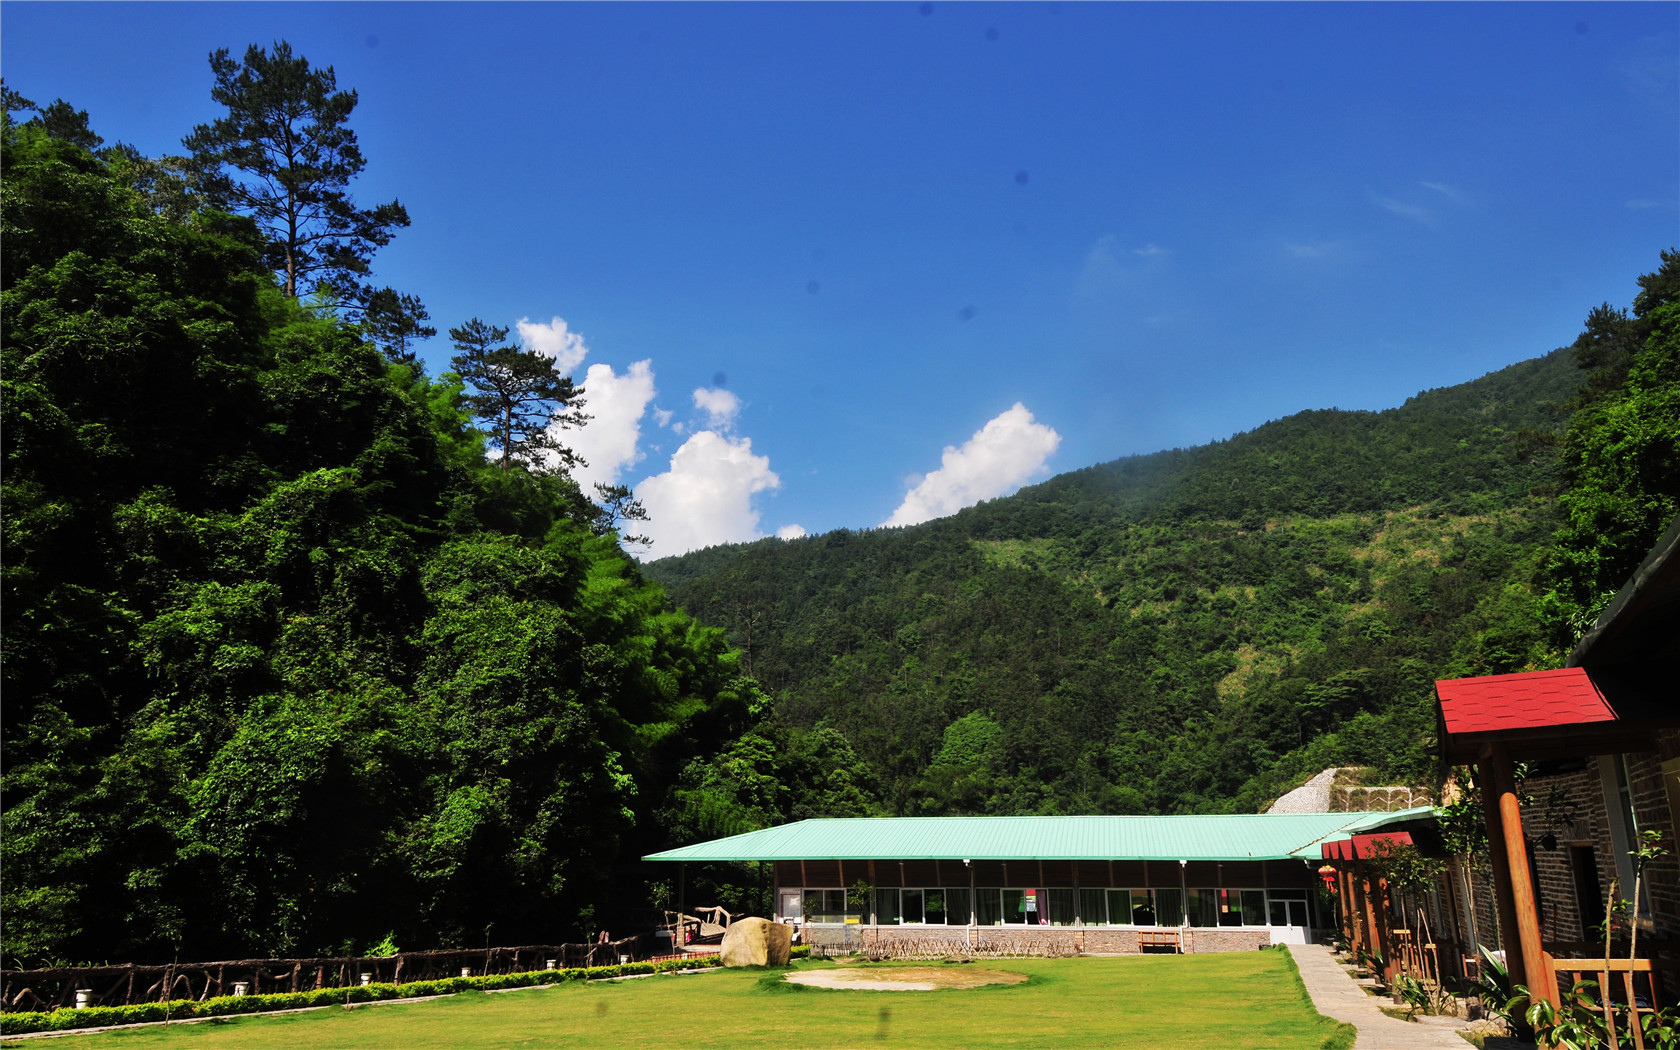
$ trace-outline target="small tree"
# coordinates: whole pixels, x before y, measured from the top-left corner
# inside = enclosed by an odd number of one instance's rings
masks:
[[[558,371],[553,360],[535,352],[503,344],[509,329],[490,325],[475,317],[449,333],[458,352],[451,360],[453,369],[475,392],[465,399],[473,416],[486,422],[501,453],[499,464],[504,471],[517,462],[534,471],[551,467],[566,472],[583,462],[552,436],[555,429],[580,426],[590,418],[582,413],[584,390]]]
[[[634,498],[632,491],[628,486],[595,483],[596,500],[600,510],[594,528],[602,535],[619,530],[621,542],[627,545],[640,545],[645,549],[650,548],[653,542],[651,538],[622,531],[630,521],[648,521],[648,515],[640,501]]]
[[[411,345],[415,340],[431,338],[437,334],[437,328],[426,324],[429,314],[417,296],[399,293],[392,288],[386,287],[373,292],[368,296],[363,308],[362,327],[364,333],[384,354],[388,360],[419,369],[420,363]]]
[[[365,210],[354,205],[346,188],[366,165],[348,121],[358,99],[355,91],[338,91],[333,68],[314,69],[283,40],[269,51],[252,43],[239,63],[223,48],[210,55],[215,82],[211,98],[227,107],[227,116],[196,128],[183,140],[203,178],[204,190],[216,205],[253,217],[269,239],[265,260],[281,275],[285,293],[295,298],[321,281],[331,285],[345,303],[363,302],[367,291],[361,283],[373,252],[389,242],[393,230],[410,225],[407,211],[397,200]]]

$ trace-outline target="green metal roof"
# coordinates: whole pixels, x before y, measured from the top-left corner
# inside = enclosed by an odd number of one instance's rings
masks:
[[[1160,816],[931,817],[811,819],[647,855],[648,861],[897,860],[926,859],[1061,860],[1223,860],[1319,858],[1319,844],[1433,814],[1429,806],[1398,812]]]

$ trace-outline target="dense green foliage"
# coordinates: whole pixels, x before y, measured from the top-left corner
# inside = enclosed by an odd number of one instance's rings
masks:
[[[1676,256],[1665,253],[1663,271],[1642,279],[1635,319],[1601,307],[1588,327],[1619,317],[1617,352],[1558,351],[1453,388],[1428,391],[1387,412],[1308,411],[1213,445],[1131,458],[1079,471],[922,526],[708,549],[648,566],[697,617],[727,626],[750,671],[778,700],[762,736],[836,733],[856,750],[845,812],[942,813],[1178,812],[1256,809],[1327,765],[1365,765],[1392,779],[1426,784],[1433,777],[1434,679],[1553,666],[1676,513],[1679,387],[1674,341]],[[790,779],[776,765],[785,749],[766,748],[754,782],[724,758],[698,763],[683,777],[694,809],[768,823],[801,815],[797,796],[772,797],[760,784]]]
[[[48,1011],[18,1011],[0,1015],[0,1033],[9,1035],[43,1031],[58,1031],[193,1018],[227,1017],[277,1011],[458,994],[464,992],[540,987],[577,981],[599,980],[716,967],[719,955],[690,958],[480,976],[456,977],[394,984],[385,982],[300,992],[215,997],[202,1000],[178,1000],[112,1007],[64,1008]],[[794,958],[808,957],[810,948],[802,945],[791,952]]]
[[[1566,483],[1558,497],[1565,519],[1547,563],[1547,611],[1563,644],[1583,631],[1638,566],[1654,539],[1680,514],[1680,252],[1664,251],[1660,271],[1642,277],[1631,315],[1605,305],[1594,311],[1573,350],[1588,377],[1562,439],[1560,460]]]
[[[6,126],[4,147],[4,782],[5,963],[325,952],[386,934],[411,947],[575,937],[578,910],[604,900],[620,858],[666,842],[652,818],[676,769],[736,736],[760,699],[719,637],[673,609],[595,522],[600,512],[566,477],[490,468],[455,375],[431,381],[383,358],[358,329],[282,294],[251,223],[209,210],[161,216],[131,184],[126,157],[103,160],[37,126]]]
[[[517,454],[511,400],[491,405],[484,375],[426,376],[404,360],[425,316],[418,302],[391,302],[356,323],[287,295],[275,275],[276,240],[249,217],[214,210],[180,165],[101,145],[81,113],[60,100],[27,125],[4,124],[0,293],[3,474],[0,838],[6,964],[351,951],[389,934],[407,948],[564,939],[644,901],[643,852],[814,815],[1252,810],[1327,765],[1364,765],[1412,782],[1432,773],[1433,679],[1555,665],[1680,507],[1680,255],[1644,279],[1631,314],[1601,306],[1575,346],[1381,412],[1309,411],[1218,443],[1095,466],[922,526],[716,548],[638,568],[614,533],[641,513],[629,490],[601,489],[597,506],[564,473]],[[690,871],[691,903],[763,906],[751,872],[722,867]],[[578,408],[570,388],[541,412]]]

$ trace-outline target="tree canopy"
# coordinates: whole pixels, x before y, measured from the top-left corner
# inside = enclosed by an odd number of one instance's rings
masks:
[[[356,207],[347,189],[366,164],[348,120],[358,101],[355,90],[339,91],[333,67],[314,69],[283,40],[268,49],[250,44],[242,61],[234,61],[225,47],[209,56],[215,80],[211,98],[227,108],[227,115],[193,130],[182,142],[192,154],[204,190],[218,206],[253,217],[264,232],[263,258],[280,276],[284,293],[295,298],[324,282],[345,302],[362,303],[369,291],[362,283],[374,251],[388,243],[395,229],[410,225],[407,211],[397,200],[370,208]]]
[[[559,372],[553,360],[534,351],[506,344],[508,328],[490,325],[476,317],[448,332],[458,352],[450,359],[455,373],[475,391],[465,399],[473,415],[487,423],[504,470],[516,464],[532,469],[570,469],[580,461],[555,435],[560,428],[580,426],[589,418],[582,413],[584,389]]]
[[[335,952],[394,937],[410,947],[481,944],[487,927],[525,943],[574,937],[583,908],[607,913],[626,858],[670,844],[657,816],[679,771],[740,733],[766,704],[719,635],[678,612],[596,524],[598,512],[567,478],[489,465],[458,378],[429,379],[383,358],[357,326],[291,298],[275,281],[261,236],[215,212],[163,215],[127,179],[127,158],[100,158],[40,127],[7,125],[0,148],[0,302],[4,470],[0,500],[4,723],[0,804],[5,964]]]

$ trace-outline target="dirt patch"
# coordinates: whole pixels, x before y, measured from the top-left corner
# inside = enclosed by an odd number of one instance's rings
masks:
[[[790,983],[822,988],[885,991],[931,991],[943,989],[964,989],[996,984],[1009,985],[1024,983],[1029,978],[1024,974],[998,970],[978,969],[968,966],[917,966],[803,971],[787,975],[784,979]]]

